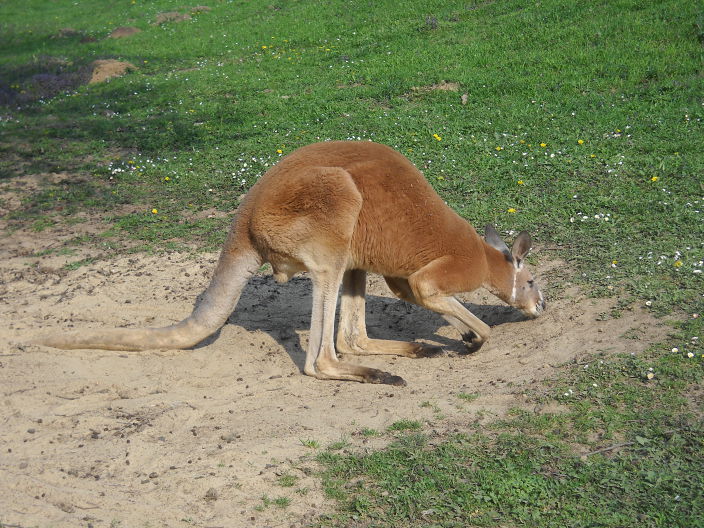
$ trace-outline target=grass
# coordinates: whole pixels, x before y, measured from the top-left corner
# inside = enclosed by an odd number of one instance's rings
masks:
[[[364,429],[362,436],[387,436],[390,447],[367,455],[321,449],[327,492],[340,502],[340,511],[323,522],[335,526],[700,526],[702,517],[701,421],[702,335],[704,248],[704,154],[702,73],[704,12],[698,3],[679,0],[575,3],[562,0],[481,2],[425,1],[240,3],[218,0],[186,22],[151,26],[158,11],[187,10],[177,1],[78,3],[6,0],[0,8],[0,186],[40,174],[40,185],[21,191],[21,206],[11,206],[4,220],[8,230],[28,229],[37,234],[75,226],[77,212],[106,227],[99,243],[110,242],[105,258],[121,250],[215,249],[225,238],[228,211],[267,168],[297,147],[322,139],[370,139],[394,146],[416,163],[447,203],[476,226],[493,222],[505,233],[528,229],[543,252],[567,262],[566,268],[545,280],[556,295],[568,280],[593,294],[618,297],[618,307],[602,317],[616,317],[636,303],[672,321],[672,336],[638,357],[593,356],[587,364],[565,366],[563,378],[535,391],[534,400],[558,401],[567,411],[559,415],[515,413],[510,419],[430,442],[421,420],[398,421],[385,432]],[[78,73],[98,57],[127,60],[140,69],[99,86],[76,83]],[[110,30],[131,23],[143,31],[126,39],[105,39]],[[79,236],[54,251],[72,253],[77,245],[97,246],[95,236]],[[477,395],[459,393],[457,403],[470,403]],[[301,440],[302,444],[318,451],[317,440]]]
[[[594,357],[592,362],[570,368],[562,385],[544,398],[563,402],[568,410],[563,414],[536,414],[517,410],[506,420],[482,426],[466,424],[466,432],[435,440],[431,448],[426,434],[415,433],[395,439],[388,448],[373,453],[342,456],[326,452],[319,457],[327,468],[324,479],[327,494],[344,504],[344,512],[323,521],[323,525],[356,526],[355,522],[367,519],[370,526],[645,526],[700,526],[704,513],[704,478],[699,470],[704,439],[704,422],[693,418],[685,389],[702,375],[675,352],[646,360],[630,356],[609,359]],[[349,482],[365,482],[350,491]],[[695,368],[700,369],[704,360],[700,355]],[[656,377],[647,379],[651,367]]]

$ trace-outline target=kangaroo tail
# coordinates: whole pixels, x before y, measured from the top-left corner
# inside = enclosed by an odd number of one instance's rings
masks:
[[[210,283],[189,317],[172,326],[157,328],[98,330],[86,330],[53,335],[38,339],[35,343],[62,349],[146,350],[153,349],[182,349],[192,347],[215,332],[223,325],[234,309],[244,287],[248,280],[261,264],[261,258],[248,242],[243,240],[233,248],[231,243],[235,237],[232,232],[220,256],[216,270]]]

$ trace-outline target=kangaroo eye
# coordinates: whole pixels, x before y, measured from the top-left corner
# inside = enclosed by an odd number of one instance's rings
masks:
[[[532,287],[534,284],[534,280],[532,279],[527,281],[528,285]]]

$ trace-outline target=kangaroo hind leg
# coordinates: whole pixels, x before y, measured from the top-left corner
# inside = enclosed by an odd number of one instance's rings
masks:
[[[406,383],[402,378],[380,370],[340,361],[337,357],[333,340],[335,315],[338,289],[342,278],[343,270],[331,270],[311,271],[313,283],[313,304],[310,336],[304,372],[320,379],[334,379],[347,380],[370,383],[381,383],[393,385],[405,385]]]
[[[277,254],[309,271],[313,285],[313,301],[309,341],[304,372],[319,379],[351,380],[361,382],[406,385],[403,379],[383,371],[339,361],[334,345],[335,320],[338,292],[349,257],[351,243],[359,212],[362,206],[362,198],[350,174],[342,169],[320,167],[290,175],[288,187],[276,188],[276,194],[269,197],[268,207],[263,213],[262,225],[268,227],[260,231],[260,237]]]
[[[362,270],[349,270],[344,274],[340,310],[340,323],[337,336],[337,351],[344,353],[363,355],[396,355],[414,358],[428,357],[438,355],[442,349],[411,342],[368,338],[366,329],[365,310],[366,272]]]

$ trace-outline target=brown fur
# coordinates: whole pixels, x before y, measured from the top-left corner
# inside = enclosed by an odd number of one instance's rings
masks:
[[[510,252],[490,225],[483,241],[474,228],[449,208],[407,158],[388,147],[370,142],[327,142],[308,145],[285,157],[254,185],[238,210],[212,281],[190,317],[172,327],[149,329],[121,329],[109,331],[84,331],[42,339],[41,343],[60,348],[92,348],[138,350],[157,348],[189,348],[217,330],[233,310],[248,278],[264,262],[271,263],[276,280],[284,282],[298,272],[309,271],[313,282],[313,307],[305,373],[321,379],[344,379],[376,383],[405,384],[401,378],[379,370],[338,361],[333,340],[336,303],[339,287],[343,284],[337,349],[342,352],[360,354],[392,354],[420,357],[437,353],[437,349],[414,343],[368,339],[364,318],[364,297],[367,271],[383,274],[392,291],[403,299],[438,312],[458,329],[471,350],[477,350],[489,336],[489,328],[454,298],[454,294],[483,287],[532,316],[538,316],[545,307],[542,295],[522,262],[531,245],[528,233],[521,233]]]

